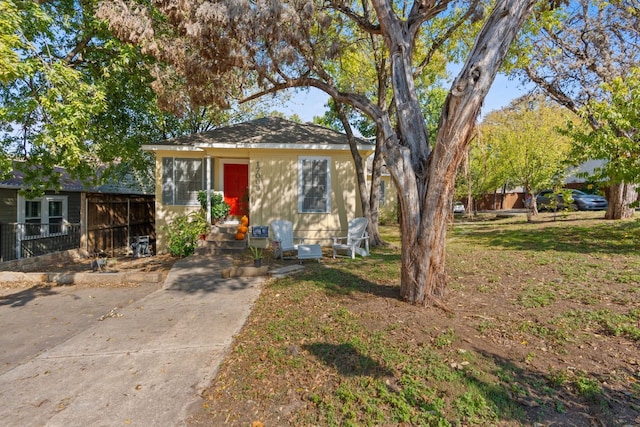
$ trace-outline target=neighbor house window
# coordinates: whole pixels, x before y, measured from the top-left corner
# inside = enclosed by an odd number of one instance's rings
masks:
[[[379,206],[384,206],[386,201],[386,182],[383,180],[381,180],[380,183],[380,193]]]
[[[24,222],[24,236],[27,238],[44,237],[65,234],[67,231],[65,225],[67,218],[67,196],[45,196],[41,198],[30,200],[21,199],[21,212],[19,212],[19,222]]]
[[[164,205],[174,205],[199,206],[198,196],[198,192],[205,189],[205,172],[206,166],[203,159],[183,158],[163,158],[162,163],[162,200]]]
[[[41,233],[42,220],[41,209],[41,201],[27,200],[25,203],[25,216],[24,220],[25,226],[25,236],[39,236]]]
[[[308,213],[320,212],[321,213],[328,213],[330,210],[330,158],[326,157],[299,157],[299,189],[298,206],[299,212]]]
[[[66,215],[64,211],[63,204],[62,200],[53,200],[48,202],[48,212],[49,234],[57,234],[62,233],[63,229],[63,223]]]

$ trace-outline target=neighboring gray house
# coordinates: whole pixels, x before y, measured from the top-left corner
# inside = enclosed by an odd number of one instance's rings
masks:
[[[9,179],[0,181],[0,262],[37,256],[64,250],[82,248],[91,253],[99,250],[112,252],[119,249],[128,248],[130,237],[142,234],[155,236],[153,182],[146,186],[130,182],[88,188],[79,181],[70,178],[63,173],[62,188],[58,191],[46,191],[42,197],[30,198],[22,195],[20,191],[24,189],[23,179],[24,175],[18,171],[14,171]]]
[[[566,184],[583,184],[586,180],[583,176],[578,177],[577,175],[587,174],[590,176],[594,174],[596,168],[601,168],[605,164],[605,160],[589,160],[573,168],[571,168],[565,181]]]

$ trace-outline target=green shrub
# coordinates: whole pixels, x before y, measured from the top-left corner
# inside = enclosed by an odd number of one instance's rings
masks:
[[[379,208],[379,223],[382,225],[398,224],[398,214],[399,216],[398,207],[398,203],[393,203]]]
[[[226,217],[229,213],[230,209],[230,205],[225,202],[223,196],[218,193],[211,193],[211,217],[214,222],[218,221]],[[198,191],[198,199],[202,208],[206,213],[207,201],[207,191]]]
[[[170,255],[178,257],[186,257],[194,253],[198,243],[199,236],[208,232],[209,226],[203,212],[199,212],[189,215],[182,215],[177,217],[168,225],[163,228],[168,236],[168,248]]]

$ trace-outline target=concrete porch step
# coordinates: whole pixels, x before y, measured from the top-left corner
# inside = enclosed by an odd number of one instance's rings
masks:
[[[236,240],[235,236],[237,231],[238,224],[218,224],[211,226],[211,230],[206,239],[199,242],[196,252],[201,255],[225,254],[243,252],[248,246],[247,239],[241,240]]]
[[[235,237],[239,226],[238,224],[230,224],[232,225],[224,224],[219,224],[217,225],[212,225],[210,232],[208,235],[208,240],[227,241],[236,241]]]

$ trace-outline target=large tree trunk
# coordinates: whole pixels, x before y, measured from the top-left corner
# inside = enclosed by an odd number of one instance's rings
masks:
[[[427,199],[430,208],[424,211],[421,223],[426,224],[418,228],[411,228],[411,214],[407,215],[401,203],[402,260],[401,271],[401,297],[405,300],[415,304],[442,306],[446,288],[445,259],[447,220],[452,200],[453,186],[443,181],[432,182],[428,189]]]
[[[388,122],[385,127],[387,166],[397,187],[400,198],[402,245],[402,256],[400,292],[403,299],[414,304],[444,306],[442,299],[446,288],[445,256],[447,219],[451,206],[457,166],[468,147],[480,108],[512,41],[532,9],[535,0],[500,0],[479,35],[472,51],[460,74],[455,80],[444,105],[437,138],[431,154],[418,102],[414,99],[413,80],[407,59],[411,53],[402,51],[411,43],[401,37],[411,37],[411,33],[390,17],[384,7],[374,0],[380,22],[390,36],[388,40],[392,63],[392,79],[398,116],[399,137],[394,139]]]
[[[609,192],[608,208],[605,217],[607,219],[624,219],[633,217],[634,213],[634,209],[628,206],[637,200],[638,195],[637,190],[637,186],[633,184],[620,183],[618,184],[614,184],[610,187]]]

